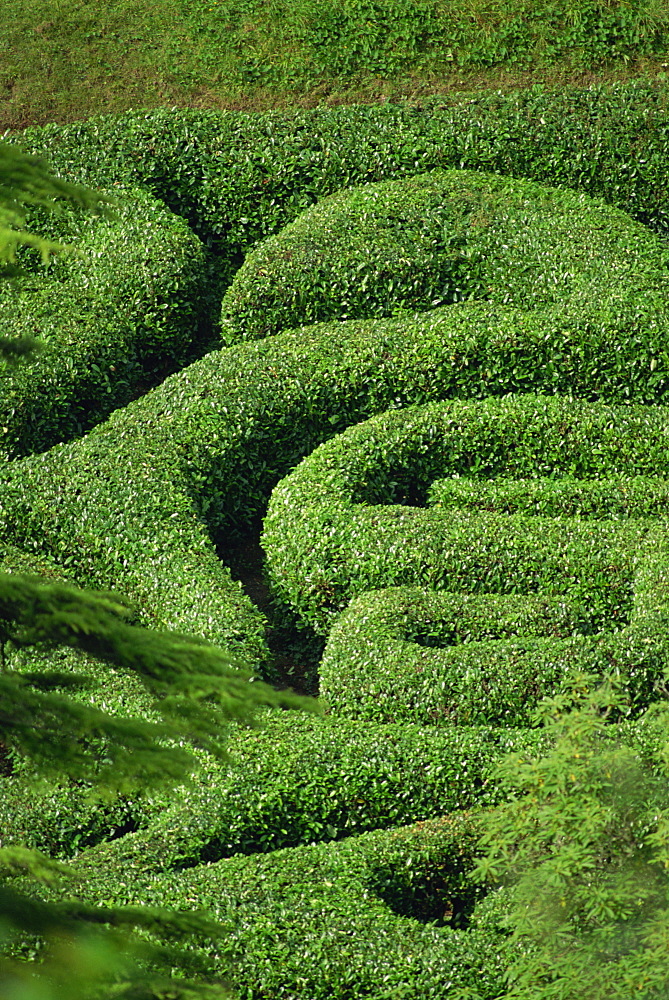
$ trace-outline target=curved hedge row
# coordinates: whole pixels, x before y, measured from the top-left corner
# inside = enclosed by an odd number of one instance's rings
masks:
[[[140,830],[110,844],[101,844],[88,856],[102,867],[130,866],[135,873],[179,870],[241,854],[266,853],[282,848],[349,837],[365,831],[423,821],[448,812],[496,802],[500,791],[491,776],[495,764],[506,752],[535,752],[547,743],[542,731],[519,731],[483,726],[438,730],[407,724],[379,725],[330,717],[321,719],[290,713],[266,718],[261,729],[233,734],[231,741],[232,766],[228,768],[209,759],[203,760],[203,770],[183,792],[178,802],[155,807]]]
[[[478,402],[454,401],[388,412],[357,426],[321,446],[275,488],[265,522],[264,540],[270,577],[277,594],[323,633],[352,597],[366,590],[400,584],[423,584],[434,589],[518,593],[572,593],[591,603],[596,613],[625,612],[636,552],[653,521],[642,520],[581,522],[568,518],[544,519],[529,516],[420,508],[433,480],[448,476],[489,480],[499,476],[595,477],[599,475],[666,475],[666,408],[617,407],[556,397],[510,396]],[[598,583],[588,584],[595,570],[602,575],[603,594]]]
[[[548,602],[515,599],[509,595],[477,595],[468,607],[466,597],[409,588],[366,592],[353,600],[332,628],[320,667],[321,692],[330,710],[344,717],[382,722],[405,720],[424,725],[488,724],[518,726],[530,724],[538,701],[556,692],[573,674],[616,675],[624,679],[633,710],[640,711],[662,690],[664,673],[669,666],[663,623],[632,615],[633,624],[623,627],[626,618],[615,616],[609,625],[615,632],[583,635],[582,628],[589,629],[587,598],[571,609],[569,591],[550,600],[561,612],[576,611],[571,629],[568,614],[539,616],[534,622],[523,606]],[[658,538],[651,536],[645,550],[654,549]],[[463,627],[468,633],[463,642],[457,630]],[[656,600],[663,596],[662,588],[656,587]],[[669,572],[669,562],[665,555],[664,570]]]
[[[240,263],[240,255],[262,237],[276,232],[317,199],[345,187],[451,167],[489,171],[575,189],[603,198],[655,228],[668,228],[669,129],[666,120],[667,90],[652,83],[633,83],[545,93],[538,89],[512,94],[484,94],[451,104],[437,99],[419,108],[402,105],[342,107],[251,115],[233,112],[178,110],[130,111],[120,115],[96,117],[69,125],[34,128],[12,138],[28,152],[45,155],[61,174],[95,185],[133,182],[147,188],[188,220],[205,242],[215,244],[228,274]]]
[[[274,236],[263,241],[250,252],[225,295],[222,304],[222,335],[226,344],[275,334],[282,329],[320,321],[389,316],[401,310],[420,311],[451,303],[479,299],[529,310],[561,309],[568,300],[572,314],[593,313],[594,302],[600,315],[620,308],[621,288],[633,287],[636,297],[667,298],[667,246],[627,215],[587,196],[487,173],[460,170],[442,171],[344,190],[323,199]]]
[[[242,997],[334,997],[344,1000],[389,989],[410,997],[443,997],[447,982],[470,983],[475,976],[484,996],[497,997],[509,956],[493,910],[488,906],[473,908],[478,894],[467,877],[476,847],[477,816],[456,814],[402,828],[367,833],[335,843],[328,842],[250,856],[238,856],[185,871],[161,871],[173,858],[156,858],[161,848],[174,849],[184,819],[171,811],[172,841],[159,836],[156,845],[138,843],[135,837],[81,854],[74,862],[80,876],[79,895],[87,901],[126,904],[157,904],[179,909],[207,908],[229,928],[225,942],[201,942],[212,976],[226,972]],[[621,738],[644,758],[653,759],[664,744],[651,727],[623,725]],[[149,856],[130,848],[148,846]]]
[[[215,548],[225,558],[228,536],[262,512],[271,488],[303,455],[336,432],[385,409],[452,396],[500,395],[529,388],[654,401],[663,398],[669,379],[669,358],[659,331],[641,306],[634,324],[612,322],[596,331],[565,320],[480,303],[442,308],[411,322],[386,320],[324,325],[209,355],[122,410],[83,439],[6,467],[0,474],[0,531],[2,538],[32,551],[47,553],[83,584],[127,591],[149,623],[201,634],[233,649],[255,664],[265,655],[262,619],[221,564]]]
[[[384,414],[350,430],[320,447],[275,489],[266,517],[264,539],[270,577],[277,595],[324,635],[333,626],[321,667],[322,690],[333,710],[360,719],[438,723],[526,725],[539,698],[556,691],[573,672],[624,675],[634,707],[643,709],[668,666],[661,619],[635,612],[637,573],[645,573],[645,559],[666,557],[664,537],[653,518],[582,521],[570,518],[406,506],[424,499],[433,476],[473,477],[470,489],[499,475],[588,477],[606,474],[666,474],[666,409],[618,408],[545,397],[510,397],[478,403],[443,403]],[[403,590],[368,592],[398,584],[417,584],[434,590],[487,595],[476,599]],[[490,594],[548,594],[550,601],[493,598]],[[420,631],[434,639],[443,649],[425,648]],[[654,602],[663,601],[663,587],[653,584]],[[639,595],[648,600],[639,580]]]
[[[669,146],[666,87],[650,82],[635,82],[545,92],[538,88],[507,94],[476,94],[465,100],[433,99],[420,108],[397,104],[293,110],[258,115],[230,112],[157,109],[99,116],[81,122],[33,128],[11,138],[29,152],[46,155],[56,169],[91,184],[136,183],[150,190],[191,223],[206,241],[216,241],[227,259],[281,228],[314,201],[341,188],[448,167],[490,171],[585,191],[661,228],[666,224]]]
[[[0,407],[0,455],[11,458],[46,449],[59,441],[77,436],[165,376],[166,372],[182,366],[202,349],[203,335],[212,322],[213,299],[210,289],[211,264],[205,248],[184,222],[145,190],[114,188],[112,196],[119,200],[112,217],[89,217],[66,208],[39,228],[48,238],[72,245],[76,252],[55,255],[47,267],[31,267],[31,252],[22,255],[28,273],[20,282],[0,286],[4,333],[8,336],[36,335],[44,348],[33,360],[3,374],[3,392]]]
[[[503,513],[520,513],[547,516],[562,516],[596,518],[618,518],[664,516],[669,512],[669,480],[653,477],[623,475],[613,479],[604,477],[591,480],[564,477],[557,479],[542,477],[530,479],[506,479],[501,477],[491,480],[464,478],[447,478],[433,482],[428,492],[427,503],[438,508]]]
[[[501,395],[530,389],[620,400],[662,401],[669,376],[664,297],[638,296],[632,285],[610,309],[523,311],[485,302],[449,307],[418,319],[325,325],[228,350],[197,363],[80,441],[3,469],[0,484],[1,536],[67,565],[81,581],[130,591],[146,620],[208,635],[260,663],[264,654],[261,619],[216,560],[215,544],[224,558],[229,535],[259,513],[274,482],[320,441],[375,412],[451,396]],[[80,856],[81,895],[93,901],[159,902],[178,907],[208,906],[230,923],[229,947],[225,955],[202,943],[215,975],[236,960],[234,984],[242,996],[349,997],[382,994],[442,998],[452,984],[475,985],[491,997],[503,989],[504,939],[490,930],[454,930],[474,902],[463,871],[469,866],[474,831],[469,820],[435,822],[318,845],[157,874],[160,863],[193,863],[220,849],[215,825],[204,821],[192,837],[179,835],[184,816],[158,802],[141,821],[154,831],[163,856],[142,858],[145,833]],[[235,116],[180,116],[174,132],[169,115],[129,115],[127,135],[115,121],[44,132],[65,170],[76,170],[66,143],[78,133],[88,142],[81,155],[98,171],[143,174],[228,254],[222,268],[260,236],[273,232],[325,190],[387,176],[472,159],[470,166],[542,173],[567,148],[570,160],[551,181],[572,177],[661,222],[666,189],[667,131],[659,94],[632,90],[621,115],[607,119],[597,92],[552,103],[540,96],[477,102],[461,111],[419,112],[395,108],[250,120]],[[667,566],[662,538],[631,517],[614,525],[619,566],[606,566],[596,547],[610,526],[572,532],[574,617],[555,611],[558,628],[590,628],[589,615],[581,615],[579,561],[583,551],[615,586],[612,597],[602,585],[600,619],[616,608],[634,632],[662,649]],[[235,843],[261,844],[268,816],[286,819],[295,804],[301,808],[299,824],[284,836],[309,837],[328,816],[328,793],[316,784],[299,804],[282,790],[294,782],[300,759],[254,773],[270,793],[247,822],[239,817]],[[377,795],[361,764],[384,741],[378,726],[339,760],[353,787],[370,790],[370,804],[351,803],[351,823],[399,821],[390,785]],[[436,471],[431,468],[419,495],[411,478],[371,481],[366,503],[423,500]],[[631,471],[651,477],[662,472],[664,457],[643,439],[649,428],[634,409],[607,411],[636,425],[641,456]],[[594,420],[592,468],[609,468],[618,428]],[[325,777],[339,751],[305,735],[301,762]],[[538,426],[525,456],[546,445],[556,462],[569,451]],[[524,473],[509,462],[514,424],[489,461],[508,474]],[[413,726],[397,726],[412,754],[429,751]],[[576,425],[586,408],[572,402],[561,413],[566,426]],[[327,731],[362,732],[362,723],[332,720]],[[460,795],[457,774],[448,788],[434,770],[434,791]],[[462,737],[445,729],[436,738],[457,748]],[[633,547],[647,537],[650,549],[639,562]],[[461,450],[462,472],[472,473],[466,449]],[[308,134],[309,121],[333,128]],[[637,188],[626,170],[643,174]],[[569,476],[585,474],[574,460]],[[210,135],[194,128],[202,120]]]
[[[240,997],[331,998],[346,1000],[361,996],[443,999],[453,987],[477,985],[477,996],[499,997],[510,958],[508,935],[500,929],[503,906],[493,897],[477,905],[478,892],[467,878],[476,848],[477,816],[454,814],[429,822],[356,836],[337,843],[322,843],[247,857],[239,856],[186,871],[146,874],[139,852],[132,858],[120,853],[103,867],[97,849],[74,861],[81,877],[82,895],[88,900],[167,905],[177,908],[205,907],[225,923],[228,933],[224,943],[202,942],[201,956],[207,958],[211,975],[228,973]],[[623,739],[643,756],[649,747],[648,734],[637,736],[627,729]],[[656,755],[664,742],[655,740]]]
[[[353,997],[401,995],[409,1000],[441,1000],[454,985],[477,985],[491,998],[500,991],[504,966],[505,938],[499,931],[473,927],[464,929],[477,896],[466,875],[472,861],[477,827],[472,818],[456,815],[410,827],[364,834],[336,843],[317,844],[248,857],[238,857],[186,871],[146,876],[125,858],[101,872],[95,851],[75,861],[85,898],[128,904],[168,905],[173,908],[206,908],[230,930],[224,941],[202,942],[201,956],[207,961],[212,977],[224,973],[241,997],[307,997],[311,1000],[349,1000]]]

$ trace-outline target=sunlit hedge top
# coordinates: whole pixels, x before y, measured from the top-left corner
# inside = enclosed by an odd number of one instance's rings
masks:
[[[481,299],[531,310],[555,308],[575,314],[620,310],[627,289],[639,295],[666,297],[669,284],[666,274],[667,249],[661,240],[620,211],[584,195],[482,172],[442,171],[340,191],[320,201],[277,234],[262,242],[248,255],[224,297],[222,309],[224,342],[260,338],[290,327],[319,321],[390,316],[397,312],[426,310],[451,303]]]

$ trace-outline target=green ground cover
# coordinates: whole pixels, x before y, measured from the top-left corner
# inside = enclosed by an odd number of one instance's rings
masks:
[[[5,54],[0,77],[0,130],[51,121],[71,121],[95,114],[141,106],[195,106],[259,110],[292,104],[312,106],[327,98],[333,102],[374,101],[472,89],[510,88],[535,82],[582,82],[597,73],[619,80],[634,75],[663,76],[669,48],[669,17],[663,4],[650,0],[625,3],[606,0],[556,0],[538,5],[527,0],[514,0],[435,3],[430,0],[351,0],[339,5],[329,0],[295,0],[290,4],[252,0],[158,0],[141,8],[128,1],[81,6],[76,0],[60,0],[46,12],[40,0],[19,0],[0,14],[0,46]]]
[[[229,929],[226,942],[195,941],[205,980],[227,979],[238,1000],[342,1000],[505,995],[504,973],[518,955],[499,921],[502,904],[470,877],[484,810],[502,799],[497,763],[509,751],[532,761],[554,745],[530,714],[543,694],[568,698],[570,670],[615,676],[630,700],[607,736],[651,775],[662,760],[663,739],[644,712],[665,694],[667,553],[667,250],[669,131],[664,86],[647,80],[619,87],[487,95],[464,102],[280,111],[255,117],[204,110],[130,112],[13,136],[27,151],[41,151],[63,175],[123,192],[125,184],[142,189],[118,239],[129,284],[103,263],[116,229],[86,229],[98,271],[74,276],[66,257],[25,280],[18,315],[41,316],[39,296],[68,299],[99,282],[102,292],[85,299],[81,316],[106,348],[136,284],[138,320],[147,317],[144,302],[180,304],[173,333],[160,323],[132,328],[152,364],[191,341],[211,332],[224,286],[222,339],[213,351],[106,418],[85,408],[93,430],[58,425],[46,442],[41,415],[23,432],[22,457],[0,469],[0,531],[6,565],[126,594],[140,623],[206,636],[248,662],[258,677],[285,680],[267,645],[266,618],[225,565],[237,543],[265,519],[266,581],[279,614],[326,644],[319,672],[326,717],[272,714],[263,729],[234,735],[230,770],[199,749],[201,771],[176,799],[159,792],[93,802],[79,782],[36,785],[27,766],[0,777],[2,836],[73,860],[82,902],[206,907]],[[76,86],[91,80],[88,53],[151,37],[150,73],[192,100],[195,85],[251,88],[277,103],[312,86],[366,86],[372,77],[473,71],[481,67],[593,67],[614,59],[660,58],[666,46],[666,14],[648,4],[553,4],[532,20],[518,4],[445,15],[435,5],[295,5],[288,16],[250,4],[169,7],[180,18],[161,34],[168,7],[155,5],[140,14],[117,5],[97,28],[63,4],[58,21],[33,32],[57,62],[58,38],[88,33]],[[151,715],[146,697],[129,676],[86,661],[88,702],[124,714]],[[68,121],[56,79],[42,113]],[[174,241],[161,250],[145,237],[156,219]],[[116,404],[124,403],[124,379],[105,376]],[[15,71],[15,108],[32,107]],[[55,660],[65,672],[82,669],[76,653]],[[111,103],[128,94],[126,76],[111,87]],[[72,361],[79,378],[93,368],[84,353]],[[224,29],[231,43],[222,62],[214,45]],[[140,74],[141,44],[124,69]],[[17,654],[11,668],[29,670],[31,659]]]

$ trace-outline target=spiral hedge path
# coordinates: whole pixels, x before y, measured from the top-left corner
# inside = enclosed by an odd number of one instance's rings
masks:
[[[662,238],[616,208],[581,194],[465,170],[424,174],[425,156],[413,157],[415,177],[344,191],[309,208],[299,199],[306,168],[295,151],[310,147],[303,120],[249,122],[250,133],[293,135],[283,155],[284,201],[223,223],[216,216],[242,131],[230,119],[174,113],[173,119],[156,114],[152,144],[131,142],[151,128],[150,115],[44,131],[43,143],[63,172],[90,180],[90,144],[112,129],[97,181],[142,183],[183,213],[204,241],[195,252],[208,276],[215,258],[226,275],[254,238],[276,232],[250,251],[221,303],[223,342],[259,338],[209,353],[99,424],[88,435],[7,465],[0,479],[0,523],[7,559],[129,595],[144,622],[203,635],[234,650],[261,674],[268,669],[263,617],[223,565],[230,541],[268,507],[264,535],[269,577],[276,596],[327,640],[320,676],[329,715],[268,717],[265,729],[234,736],[238,766],[231,772],[202,754],[203,771],[177,802],[160,797],[93,808],[79,789],[53,786],[48,796],[31,800],[20,775],[3,780],[5,832],[60,855],[76,841],[85,900],[210,907],[231,929],[226,948],[201,947],[213,976],[232,962],[234,988],[245,998],[444,997],[450,984],[473,985],[492,998],[500,989],[507,947],[466,875],[475,848],[478,808],[498,800],[493,764],[510,749],[541,750],[545,735],[526,726],[532,706],[576,668],[622,676],[638,713],[655,697],[666,663],[669,473],[667,246]],[[133,678],[107,675],[91,666],[99,682],[91,697],[120,710],[148,711]],[[189,201],[164,166],[187,156],[198,160]],[[643,221],[664,219],[664,190],[645,178]],[[666,120],[656,111],[646,141],[664,165]],[[387,135],[408,146],[409,121],[390,108]],[[631,721],[623,725],[629,745],[645,747],[643,727]],[[441,116],[442,149],[454,143],[452,117]],[[238,204],[250,213],[246,175],[240,169]],[[345,149],[342,111],[329,149]],[[416,146],[437,126],[414,122]],[[352,109],[348,128],[359,131],[364,112]],[[362,135],[359,158],[379,147]],[[631,116],[610,114],[622,135]],[[227,160],[221,153],[225,131],[234,134]],[[537,164],[546,160],[549,145],[535,150]],[[635,200],[625,179],[626,208]]]

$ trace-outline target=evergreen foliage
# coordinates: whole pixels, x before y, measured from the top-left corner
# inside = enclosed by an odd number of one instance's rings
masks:
[[[50,254],[63,249],[61,244],[25,230],[26,212],[30,206],[38,206],[57,213],[63,201],[83,208],[101,210],[110,200],[85,187],[67,182],[55,176],[41,158],[24,154],[8,142],[0,142],[0,279],[17,277],[22,273],[17,264],[17,249],[21,246],[30,246],[40,251],[43,261],[48,260]],[[31,337],[12,338],[0,338],[0,357],[9,361],[24,357],[34,349],[35,343]]]
[[[442,803],[468,805],[460,760],[477,764],[460,731],[445,728],[429,741],[424,728],[383,724],[354,746],[353,732],[375,724],[349,721],[347,744],[341,718],[311,739],[305,725],[277,768],[241,773],[227,797],[214,767],[154,823],[74,858],[71,893],[57,884],[67,871],[52,859],[12,846],[1,853],[4,924],[14,932],[13,959],[0,970],[0,994],[11,999],[220,996],[227,975],[246,1000],[658,1000],[667,994],[666,871],[669,866],[666,711],[644,712],[650,699],[666,696],[667,536],[657,515],[667,484],[666,409],[627,404],[667,401],[665,251],[653,237],[654,274],[649,286],[637,267],[632,280],[619,280],[632,256],[627,246],[603,286],[599,279],[612,262],[595,239],[583,245],[593,296],[573,300],[570,311],[513,308],[497,301],[451,306],[411,323],[406,319],[325,325],[242,346],[198,363],[82,441],[14,465],[4,476],[0,521],[4,535],[77,571],[78,579],[130,592],[142,619],[252,647],[239,588],[218,562],[229,528],[257,513],[277,476],[346,425],[386,409],[452,395],[505,395],[530,388],[570,398],[524,397],[474,403],[460,401],[385,414],[325,444],[275,489],[266,535],[276,590],[325,633],[330,627],[330,704],[361,706],[362,668],[370,668],[369,708],[394,698],[409,664],[416,703],[424,711],[430,683],[444,705],[442,662],[484,696],[499,680],[520,686],[524,722],[541,692],[553,692],[537,719],[539,727],[501,771],[504,803],[486,816],[480,812],[500,795],[500,778],[480,769],[475,814],[416,823],[403,831],[391,782],[402,784],[406,757],[415,783],[444,789]],[[57,769],[71,780],[113,796],[136,782],[181,780],[197,756],[221,755],[221,726],[253,706],[301,703],[275,695],[206,643],[184,635],[150,634],[135,624],[130,603],[19,578],[0,584],[1,694],[9,708],[0,726],[10,769],[21,755],[37,770]],[[296,172],[282,206],[262,216],[279,183],[262,151],[252,161],[267,200],[241,212],[242,159],[215,162],[190,188],[194,206],[207,203],[212,233],[247,247],[254,224],[275,228],[294,195],[306,200],[302,174],[268,128],[266,148],[279,148]],[[152,723],[108,718],[78,701],[87,667],[56,671],[22,661],[28,652],[57,644],[136,672],[154,700]],[[514,104],[515,133],[491,128],[501,156],[484,165],[512,173],[522,157],[519,129],[532,147],[532,168],[553,172],[555,151]],[[565,647],[584,656],[559,661],[559,685],[522,680],[520,656],[536,671],[540,627],[554,666]],[[634,204],[642,184],[630,179],[614,144],[606,196]],[[666,219],[664,152],[649,166],[658,229]],[[477,903],[483,890],[471,881],[475,837],[483,820],[479,879],[502,889]],[[347,821],[393,826],[331,844]],[[271,794],[254,815],[243,782]],[[197,141],[164,160],[185,170]],[[289,733],[269,728],[268,761]],[[447,706],[467,707],[462,685],[448,693]],[[575,401],[573,396],[625,401],[625,407]],[[464,134],[481,157],[483,129]],[[576,161],[602,173],[589,147]],[[153,142],[131,142],[156,165]],[[333,158],[312,136],[311,166],[318,156]],[[228,203],[238,225],[235,237],[220,206]],[[566,667],[599,673],[579,677],[568,686]],[[224,927],[190,909],[205,904]],[[576,111],[553,119],[566,133]],[[418,577],[431,589],[421,596],[408,585]],[[42,969],[15,959],[47,956]],[[401,690],[391,720],[410,703]],[[588,694],[613,669],[619,678]],[[369,587],[386,587],[382,608]]]
[[[41,774],[55,772],[90,784],[99,794],[112,795],[138,784],[182,782],[197,764],[185,741],[222,757],[226,722],[250,722],[257,706],[305,707],[305,700],[254,681],[230,656],[198,638],[150,631],[132,622],[132,609],[117,596],[82,591],[70,586],[7,573],[0,575],[0,750],[4,769],[11,772],[14,760],[29,758]],[[134,997],[223,996],[219,974],[216,984],[173,982],[169,972],[178,953],[181,971],[192,969],[206,979],[206,968],[189,956],[185,942],[189,934],[219,935],[222,929],[205,916],[162,909],[92,906],[35,897],[36,886],[50,887],[69,874],[66,867],[35,851],[13,846],[0,848],[0,943],[6,953],[0,959],[0,996],[14,1000],[57,1000],[66,988],[69,996]],[[99,195],[53,178],[41,162],[0,143],[0,260],[4,279],[17,275],[16,250],[21,245],[38,248],[44,259],[62,246],[23,230],[27,205],[39,205],[55,212],[60,198],[86,208],[101,206]],[[83,672],[12,670],[10,649],[28,649],[59,645],[82,651],[114,667],[135,670],[154,697],[161,723],[116,717],[78,700],[75,694],[88,680]],[[3,339],[0,354],[8,361],[30,354],[34,346],[29,339]],[[39,975],[19,957],[42,957]],[[143,928],[145,940],[127,937],[132,928]],[[158,944],[146,939],[147,934],[167,942]]]
[[[178,740],[184,733],[200,747],[220,756],[224,754],[224,726],[231,720],[245,721],[258,706],[298,707],[303,699],[277,692],[263,683],[254,682],[229,656],[205,641],[190,637],[152,631],[127,622],[130,610],[117,599],[58,584],[41,584],[27,577],[0,574],[0,636],[2,643],[24,648],[46,644],[73,647],[115,666],[137,671],[156,699],[155,707],[164,720],[161,724],[115,718],[72,699],[67,692],[86,683],[86,675],[56,672],[15,672],[5,668],[0,675],[0,724],[6,749],[27,755],[45,771],[56,770],[71,777],[93,780],[111,790],[122,790],[136,780],[182,780],[194,766],[194,757],[183,748],[164,745],[164,739]],[[104,740],[102,761],[90,752],[89,740]]]
[[[669,865],[669,800],[667,796],[667,764],[669,713],[666,704],[654,706],[643,719],[657,743],[651,759],[644,759],[622,739],[617,739],[609,721],[626,709],[628,700],[623,689],[610,679],[600,686],[591,675],[574,676],[570,689],[544,702],[536,716],[554,745],[541,755],[511,754],[500,769],[506,793],[504,803],[484,816],[477,876],[484,883],[507,886],[502,921],[517,949],[507,972],[503,1000],[611,1000],[626,1000],[631,996],[652,1000],[667,996],[669,973],[666,960],[669,925],[666,872]],[[475,988],[456,993],[457,1000],[479,996]]]
[[[184,746],[184,738],[222,757],[223,735],[230,719],[249,722],[258,706],[304,707],[305,698],[279,693],[241,671],[225,653],[199,639],[146,630],[127,621],[129,610],[117,599],[58,584],[42,584],[26,576],[4,574],[0,576],[0,631],[4,659],[0,682],[0,744],[9,767],[15,755],[31,758],[42,773],[54,772],[88,782],[101,794],[113,794],[136,785],[183,781],[196,765],[196,758]],[[25,875],[17,887],[12,878],[0,881],[0,914],[4,932],[12,940],[18,932],[46,939],[51,945],[38,993],[20,987],[25,971],[14,959],[0,960],[1,995],[24,1000],[34,997],[57,998],[68,966],[83,966],[87,974],[69,983],[70,996],[90,997],[92,967],[100,977],[117,983],[105,996],[160,997],[170,976],[155,971],[173,965],[178,952],[181,970],[191,965],[186,944],[189,933],[219,936],[223,930],[203,915],[159,909],[104,907],[35,899],[35,883],[50,884],[68,870],[39,852],[13,847],[0,850],[0,869],[7,876]],[[76,700],[71,694],[86,681],[85,675],[52,671],[20,672],[9,669],[6,647],[30,648],[47,644],[81,649],[108,664],[137,671],[155,697],[162,723],[115,717]],[[100,925],[124,928],[139,927],[174,941],[169,949],[128,940],[127,934],[101,934]],[[149,967],[150,974],[113,959],[128,951]],[[172,983],[170,996],[189,996]],[[200,995],[211,993],[205,982]]]
[[[82,186],[69,183],[55,177],[44,162],[38,158],[24,154],[8,143],[4,142],[0,144],[0,259],[6,265],[15,264],[17,246],[25,245],[37,248],[45,261],[51,252],[62,249],[61,245],[24,230],[27,206],[41,206],[55,211],[59,200],[66,200],[81,207],[99,207],[101,200],[100,196]],[[16,272],[8,268],[3,273],[4,277],[13,276]]]

